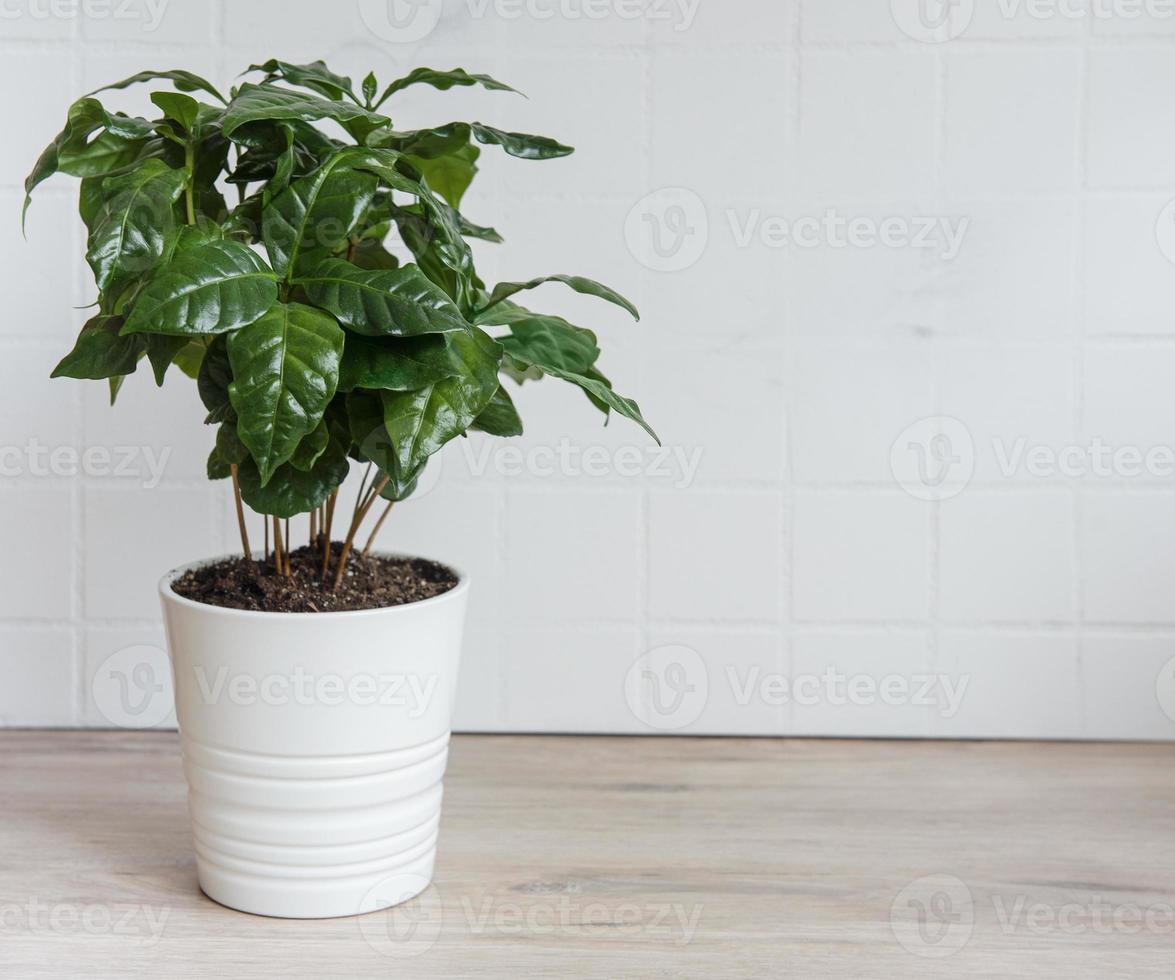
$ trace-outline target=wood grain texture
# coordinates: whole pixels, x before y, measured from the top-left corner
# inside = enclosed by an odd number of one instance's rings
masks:
[[[175,733],[0,733],[0,977],[162,977],[598,977],[1009,978],[1170,978],[1175,969],[1175,745],[886,742],[711,739],[465,736],[453,741],[435,886],[411,907],[363,917],[309,922],[259,918],[221,908],[198,893]]]

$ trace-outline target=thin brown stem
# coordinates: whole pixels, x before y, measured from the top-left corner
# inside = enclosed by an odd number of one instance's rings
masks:
[[[264,549],[263,554],[265,562],[268,562],[270,550],[269,543],[269,523],[268,519],[263,520],[264,534]]]
[[[359,528],[378,495],[386,486],[390,479],[386,474],[377,481],[362,508],[353,519],[339,557],[332,589],[337,591],[343,577],[347,560],[353,547],[354,540]]]
[[[317,535],[316,530],[318,513],[318,509],[314,507],[309,514],[309,545],[313,550]]]
[[[272,519],[273,526],[274,548],[274,561],[276,573],[280,575],[283,573],[283,563],[282,558],[283,548],[281,530],[279,518],[275,516]]]
[[[230,469],[236,510],[242,546],[246,561],[251,560],[251,552],[245,519],[238,475],[238,464],[231,464]]]
[[[372,464],[368,463],[361,480],[359,491],[356,497],[352,518],[354,521],[355,516],[359,513],[366,499],[368,490],[367,483],[372,468]]]
[[[289,518],[285,518],[285,545],[286,549],[285,558],[285,575],[288,579],[292,577],[292,570],[290,562],[290,553],[292,550],[292,541],[290,531],[290,525]]]
[[[363,557],[368,556],[378,535],[392,508],[394,501],[388,501],[384,509],[372,531],[362,552]]]
[[[333,521],[338,492],[337,488],[330,495],[326,503],[326,510],[323,540],[323,552],[322,579],[324,583],[329,573],[329,565],[331,554],[331,537],[333,526]]]

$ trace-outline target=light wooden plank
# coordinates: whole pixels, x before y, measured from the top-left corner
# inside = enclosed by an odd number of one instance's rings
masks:
[[[200,895],[196,883],[175,734],[9,732],[0,734],[0,975],[16,977],[513,977],[895,977],[1170,978],[1175,970],[1175,745],[887,742],[712,739],[466,736],[454,739],[435,887],[410,911],[314,922],[265,919],[225,910]],[[911,925],[919,900],[945,914],[935,892],[951,895],[962,884],[950,914],[961,917],[935,943],[938,916],[931,914],[925,941]],[[959,947],[949,958],[925,955]]]

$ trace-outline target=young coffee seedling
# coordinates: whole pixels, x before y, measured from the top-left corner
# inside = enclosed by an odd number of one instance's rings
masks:
[[[141,72],[107,89],[160,81],[176,88],[150,94],[159,118],[149,119],[109,111],[91,94],[71,105],[64,129],[43,153],[26,182],[27,193],[57,171],[81,178],[80,214],[88,230],[86,257],[98,287],[96,310],[52,375],[109,381],[112,403],[124,378],[145,358],[160,386],[172,365],[195,380],[210,423],[218,426],[208,477],[231,480],[245,558],[251,555],[243,507],[272,518],[274,570],[289,575],[289,518],[308,513],[312,546],[321,550],[322,580],[337,589],[364,521],[378,501],[386,501],[367,548],[395,502],[410,496],[429,458],[450,440],[474,428],[496,436],[519,435],[523,427],[501,376],[518,383],[550,376],[576,385],[605,416],[614,410],[648,429],[635,402],[618,395],[598,368],[596,335],[559,317],[533,312],[514,301],[518,294],[553,280],[637,313],[631,302],[596,281],[559,274],[487,287],[477,275],[467,239],[500,242],[497,232],[467,220],[459,209],[484,144],[529,161],[562,157],[572,150],[552,139],[462,122],[409,131],[395,130],[388,106],[408,86],[511,88],[485,75],[420,68],[380,89],[372,73],[359,88],[318,61],[304,66],[273,60],[247,70],[259,78],[222,95],[210,82],[183,70]],[[338,492],[354,459],[367,468],[340,548],[332,549]]]

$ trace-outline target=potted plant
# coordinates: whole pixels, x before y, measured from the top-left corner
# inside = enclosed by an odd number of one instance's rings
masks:
[[[194,380],[216,435],[207,475],[232,487],[243,554],[195,563],[164,576],[161,589],[201,887],[211,898],[239,910],[288,917],[342,916],[394,904],[422,890],[431,878],[468,579],[463,573],[428,560],[373,552],[374,537],[395,503],[410,496],[431,455],[472,428],[496,436],[519,435],[523,427],[502,377],[519,384],[550,376],[576,385],[605,416],[614,411],[648,428],[634,402],[617,394],[596,365],[599,349],[593,332],[519,305],[519,293],[553,281],[637,312],[620,294],[586,278],[558,275],[487,287],[477,275],[468,240],[501,241],[495,230],[472,223],[459,209],[485,144],[530,161],[571,153],[555,140],[463,122],[409,131],[394,129],[388,106],[409,86],[510,88],[485,75],[420,68],[382,88],[369,73],[359,88],[321,62],[303,65],[271,60],[247,70],[257,78],[224,94],[187,70],[145,71],[106,88],[170,82],[149,97],[159,113],[153,120],[110,111],[91,94],[70,106],[67,122],[26,179],[27,193],[57,171],[81,178],[80,209],[98,294],[95,310],[52,375],[108,381],[112,404],[124,379],[145,359],[158,384],[179,371]],[[339,489],[355,464],[364,473],[351,514],[340,513]],[[264,516],[263,542],[249,541],[246,507]]]

